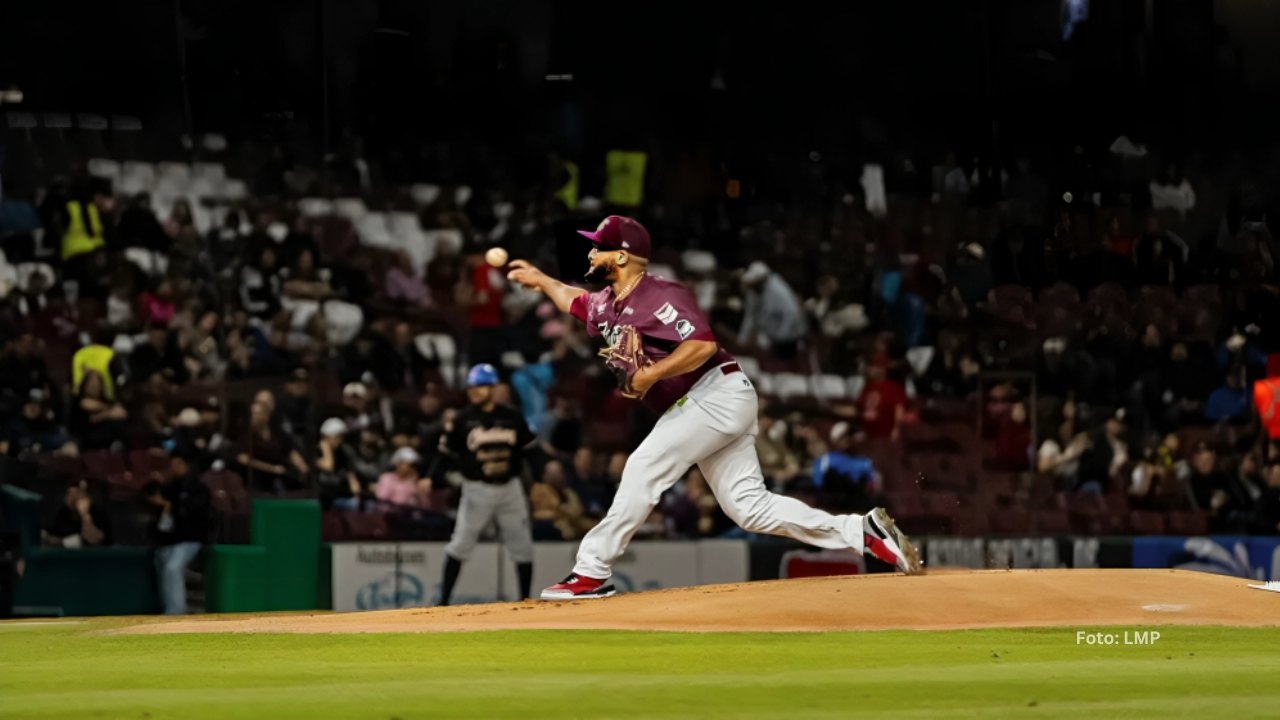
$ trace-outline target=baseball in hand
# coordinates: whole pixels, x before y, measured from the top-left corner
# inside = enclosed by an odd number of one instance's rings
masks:
[[[505,266],[508,262],[509,257],[507,252],[504,248],[498,247],[492,247],[485,254],[485,259],[488,264],[493,267],[498,268]]]

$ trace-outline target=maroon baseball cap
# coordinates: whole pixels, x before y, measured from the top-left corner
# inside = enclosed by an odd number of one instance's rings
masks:
[[[624,250],[637,257],[650,258],[651,240],[648,232],[640,223],[631,218],[616,215],[607,217],[594,231],[578,231],[580,235],[586,237],[601,248],[609,250]]]

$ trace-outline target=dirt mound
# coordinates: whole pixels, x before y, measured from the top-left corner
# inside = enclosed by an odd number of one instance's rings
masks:
[[[134,626],[123,633],[267,632],[296,633],[427,632],[514,629],[610,629],[686,631],[810,631],[896,629],[960,629],[994,627],[1210,624],[1251,626],[1280,625],[1280,595],[1248,589],[1246,580],[1187,571],[1161,570],[938,571],[922,576],[880,575],[822,578],[697,587],[629,594],[607,599],[568,603],[530,602],[356,613],[211,618],[160,622]]]

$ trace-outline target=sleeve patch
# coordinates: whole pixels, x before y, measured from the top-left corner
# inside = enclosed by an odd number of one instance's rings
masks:
[[[678,312],[674,306],[668,301],[655,312],[654,316],[665,325],[671,324],[678,316]]]

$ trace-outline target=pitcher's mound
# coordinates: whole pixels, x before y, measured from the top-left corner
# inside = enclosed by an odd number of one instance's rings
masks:
[[[1280,595],[1247,589],[1248,580],[1188,571],[1163,570],[938,571],[922,576],[880,575],[821,578],[696,587],[620,595],[613,598],[572,602],[529,602],[356,613],[215,618],[154,623],[130,628],[133,633],[247,632],[320,633],[466,631],[510,629],[606,629],[688,631],[811,631],[892,629],[960,629],[994,627],[1207,624],[1255,626],[1280,625]]]

